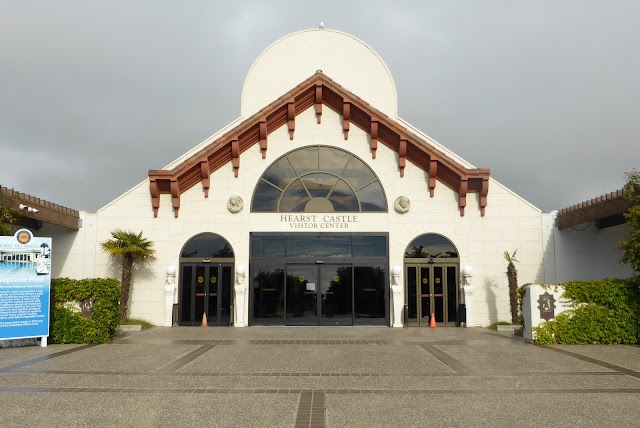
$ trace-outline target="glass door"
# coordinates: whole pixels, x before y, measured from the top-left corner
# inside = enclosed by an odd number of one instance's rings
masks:
[[[304,265],[288,264],[287,268],[286,295],[286,325],[300,326],[305,325],[353,325],[352,282],[352,265]]]
[[[180,314],[180,325],[201,325],[206,313],[207,325],[212,326],[229,326],[231,318],[231,289],[233,265],[229,264],[197,264],[182,264],[181,269]]]
[[[287,265],[286,286],[286,325],[318,325],[318,305],[317,301],[318,289],[318,267],[315,265]]]
[[[455,325],[457,318],[457,267],[440,264],[414,264],[405,266],[406,300],[408,311],[408,321],[410,326],[429,326],[431,315],[435,317],[436,325]]]
[[[320,325],[353,325],[352,297],[352,269],[351,265],[319,265],[319,277],[320,279],[318,300],[320,317]]]

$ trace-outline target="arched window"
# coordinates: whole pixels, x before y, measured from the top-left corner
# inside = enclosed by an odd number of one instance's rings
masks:
[[[414,239],[408,246],[405,251],[405,258],[415,259],[420,258],[425,258],[430,260],[441,259],[455,259],[459,258],[459,253],[453,244],[446,237],[436,234],[424,234]]]
[[[187,258],[209,259],[218,258],[234,258],[234,252],[231,246],[227,240],[219,235],[212,233],[202,233],[191,238],[184,246],[180,256],[182,259]]]
[[[347,151],[327,146],[311,146],[292,151],[279,158],[264,172],[255,189],[251,208],[251,212],[387,212],[387,201],[381,183],[373,171],[361,160]]]

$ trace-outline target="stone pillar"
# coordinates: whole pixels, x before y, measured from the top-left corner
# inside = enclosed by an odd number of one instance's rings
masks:
[[[245,273],[244,268],[239,266],[236,270],[235,293],[236,323],[235,321],[234,326],[239,327],[246,327],[245,316],[245,298],[246,290],[245,277]]]
[[[165,327],[172,327],[173,324],[172,319],[173,313],[174,295],[176,287],[175,282],[175,267],[169,266],[167,269],[166,281],[165,290],[165,321],[163,325]]]
[[[401,283],[401,275],[398,273],[392,272],[392,281],[391,288],[393,299],[393,322],[392,327],[403,327],[402,320],[402,312],[404,301],[402,297],[403,287]]]

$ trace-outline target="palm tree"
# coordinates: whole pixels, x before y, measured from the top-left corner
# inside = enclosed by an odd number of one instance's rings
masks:
[[[516,258],[517,249],[511,254],[507,251],[504,252],[504,256],[508,263],[507,270],[506,274],[508,279],[509,297],[510,301],[511,317],[512,324],[518,324],[518,312],[517,291],[518,287],[517,280],[517,271],[515,267],[514,262],[519,262]]]
[[[131,283],[132,269],[135,262],[141,262],[155,259],[154,255],[153,242],[147,239],[142,237],[142,232],[138,233],[117,229],[111,232],[112,239],[106,241],[101,243],[101,248],[113,258],[117,258],[122,257],[122,290],[120,302],[121,316],[121,320],[123,323],[127,321],[128,303]]]

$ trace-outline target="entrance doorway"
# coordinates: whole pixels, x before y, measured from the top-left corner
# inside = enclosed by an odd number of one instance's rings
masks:
[[[178,319],[180,325],[188,326],[201,325],[205,314],[208,326],[229,326],[233,319],[232,300],[234,272],[234,253],[232,247],[226,239],[219,235],[211,233],[202,233],[191,238],[184,246],[181,252],[180,262]]]
[[[233,264],[194,264],[189,265],[183,264],[181,273],[182,285],[180,325],[201,325],[203,318],[203,313],[207,315],[208,326],[229,326],[231,318],[231,291]]]
[[[432,314],[438,326],[453,326],[458,324],[459,254],[456,248],[446,237],[436,234],[425,234],[417,237],[407,247],[404,260],[405,272],[405,295],[406,315],[409,326],[429,326]]]
[[[287,301],[286,325],[299,326],[336,326],[353,325],[352,300],[352,266],[347,264],[299,264],[288,264],[287,269],[286,293]]]
[[[407,283],[407,297],[406,301],[408,313],[408,321],[410,326],[429,326],[431,314],[435,315],[436,324],[440,326],[449,326],[456,325],[457,319],[457,303],[458,299],[457,290],[457,265],[447,264],[405,264],[405,276]]]

